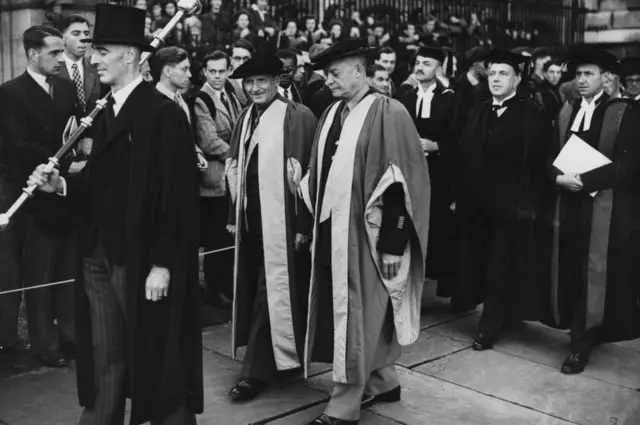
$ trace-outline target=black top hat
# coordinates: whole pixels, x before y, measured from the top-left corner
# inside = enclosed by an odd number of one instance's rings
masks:
[[[617,74],[619,72],[618,67],[618,61],[616,56],[603,50],[595,49],[588,49],[584,48],[575,51],[569,54],[567,60],[576,66],[583,65],[596,65],[601,67],[605,71],[613,72]]]
[[[510,65],[514,70],[516,74],[520,74],[521,72],[519,65],[526,62],[530,59],[529,57],[514,53],[504,50],[494,49],[487,54],[484,59],[487,64],[497,63]]]
[[[625,77],[632,75],[640,74],[640,57],[628,57],[620,61],[620,73]]]
[[[233,73],[230,78],[235,79],[242,79],[260,75],[279,75],[282,73],[283,65],[282,61],[274,55],[270,54],[260,54],[254,56],[250,59],[238,67]]]
[[[145,11],[136,8],[110,4],[98,4],[96,7],[96,13],[94,34],[92,38],[83,40],[94,44],[111,44],[131,46],[137,47],[145,51],[152,51],[155,49],[146,41],[144,32],[146,15]]]
[[[358,39],[345,39],[331,46],[314,57],[310,57],[310,59],[313,63],[313,69],[322,69],[336,61],[351,57],[362,56],[366,56],[376,51],[377,49],[369,47],[367,38],[360,38]]]

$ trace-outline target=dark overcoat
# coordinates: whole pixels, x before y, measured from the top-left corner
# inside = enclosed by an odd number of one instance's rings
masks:
[[[131,424],[138,424],[164,417],[185,403],[197,414],[203,411],[202,346],[198,302],[198,271],[197,212],[198,189],[195,164],[196,160],[193,138],[188,120],[179,106],[144,82],[133,90],[107,131],[101,128],[106,124],[105,111],[96,122],[94,146],[86,168],[68,181],[68,196],[80,196],[86,209],[111,187],[125,192],[122,197],[109,198],[122,201],[120,205],[105,204],[103,214],[97,216],[101,236],[108,235],[110,223],[105,223],[111,209],[126,209],[124,240],[111,242],[105,245],[119,245],[123,250],[127,284],[127,305],[126,354],[128,377],[127,394],[132,399]],[[79,404],[89,407],[95,402],[92,341],[88,300],[84,289],[83,274],[80,266],[76,281],[77,369]],[[153,264],[167,265],[171,274],[169,296],[157,303],[145,299],[145,281]],[[115,151],[130,144],[129,161],[122,161]]]

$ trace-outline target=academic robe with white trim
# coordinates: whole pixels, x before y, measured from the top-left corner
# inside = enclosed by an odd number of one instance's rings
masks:
[[[255,130],[251,132],[254,104],[245,109],[239,117],[232,134],[226,172],[232,204],[230,223],[237,226],[235,259],[232,346],[234,356],[238,347],[247,345],[251,326],[256,282],[250,282],[245,273],[251,261],[247,257],[243,236],[247,227],[246,213],[247,203],[246,183],[247,171],[252,155],[258,155],[259,197],[265,273],[271,330],[275,360],[278,371],[300,367],[303,351],[307,293],[309,272],[308,267],[308,253],[294,251],[294,234],[306,231],[300,227],[299,210],[306,207],[298,197],[298,189],[303,171],[307,168],[317,120],[307,107],[277,96],[260,117]]]
[[[312,273],[309,300],[308,330],[306,342],[305,367],[313,360],[333,363],[333,382],[365,385],[373,368],[384,366],[376,363],[375,350],[381,328],[380,324],[388,312],[384,308],[390,303],[395,329],[394,344],[409,345],[417,339],[419,332],[420,308],[429,221],[430,185],[428,169],[415,126],[401,102],[376,94],[367,94],[345,119],[336,152],[325,184],[322,167],[327,136],[342,102],[336,102],[324,112],[317,130],[308,174],[300,185],[303,199],[314,216],[314,235],[312,245]],[[401,268],[396,278],[388,281],[382,277],[378,240],[382,225],[383,195],[392,184],[401,184],[408,218],[404,224],[408,237],[403,256]],[[318,228],[329,219],[331,228],[331,283],[320,274]],[[333,326],[322,326],[319,316],[328,312],[333,316]],[[321,297],[322,287],[331,284],[332,302]],[[334,343],[317,343],[330,340]],[[377,353],[382,358],[386,353]]]

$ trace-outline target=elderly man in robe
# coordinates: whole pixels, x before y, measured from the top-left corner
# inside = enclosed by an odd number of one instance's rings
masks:
[[[238,67],[232,77],[243,81],[244,89],[253,103],[239,117],[232,133],[226,171],[232,203],[229,230],[235,234],[236,247],[233,318],[233,352],[240,346],[247,345],[241,380],[229,391],[232,401],[242,401],[254,398],[275,378],[277,372],[302,367],[305,321],[309,276],[309,222],[300,220],[298,214],[305,207],[298,199],[298,190],[303,170],[307,168],[317,121],[312,112],[305,106],[283,98],[277,91],[283,64],[275,55],[258,55]]]
[[[307,336],[306,365],[312,360],[333,363],[334,391],[324,413],[309,424],[316,425],[357,424],[362,404],[398,401],[402,392],[393,363],[400,355],[400,345],[412,344],[419,335],[420,306],[428,230],[430,194],[429,176],[418,133],[407,110],[397,101],[377,93],[367,85],[366,56],[370,51],[365,40],[348,40],[336,44],[314,58],[315,66],[326,71],[328,86],[337,100],[324,113],[317,130],[308,174],[300,185],[303,198],[313,216],[312,272]]]

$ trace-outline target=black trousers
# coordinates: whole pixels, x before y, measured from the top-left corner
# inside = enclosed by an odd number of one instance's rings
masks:
[[[229,211],[229,200],[227,196],[221,197],[200,197],[200,212],[201,244],[206,252],[228,247],[234,245],[234,239],[226,229]],[[223,252],[207,255],[203,259],[203,269],[208,292],[212,293],[219,292],[232,299],[233,294],[233,271],[234,253],[231,249]]]
[[[496,338],[506,323],[511,308],[510,297],[512,286],[511,278],[514,261],[514,253],[515,231],[513,222],[500,220],[481,214],[465,214],[458,222],[458,233],[463,232],[464,237],[458,236],[458,254],[465,259],[457,266],[466,268],[464,290],[469,290],[475,293],[471,297],[484,302],[483,308],[477,332],[485,334],[490,338]]]
[[[252,275],[248,281],[256,283],[256,293],[254,303],[251,329],[243,363],[242,376],[268,382],[275,379],[277,372],[273,350],[268,305],[263,248],[261,238],[254,238],[247,234],[244,240],[248,251],[248,258],[252,258],[251,271]]]
[[[91,254],[83,259],[84,290],[89,303],[94,365],[94,376],[96,391],[95,403],[93,407],[84,409],[78,425],[123,425],[125,418],[126,390],[127,371],[125,346],[126,340],[127,311],[126,271],[124,267],[110,264],[99,244]],[[151,421],[152,425],[196,425],[195,414],[184,406],[161,420]]]
[[[74,278],[75,238],[74,230],[60,231],[54,230],[48,231],[37,225],[32,215],[18,214],[9,228],[0,234],[0,291],[29,287],[56,281]],[[74,328],[73,283],[25,291],[29,336],[35,352],[44,355],[52,355],[58,351],[60,342],[74,342]],[[0,295],[0,345],[13,346],[18,340],[17,330],[19,309],[22,293]],[[4,178],[0,176],[0,210],[4,211],[14,202],[18,195],[15,189]]]

